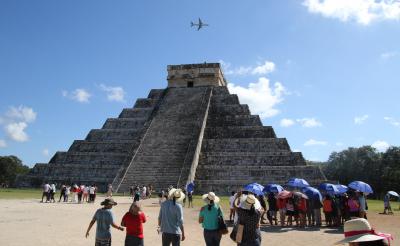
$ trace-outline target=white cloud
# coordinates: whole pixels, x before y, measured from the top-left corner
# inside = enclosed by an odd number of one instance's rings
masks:
[[[354,124],[359,125],[363,124],[369,117],[370,116],[366,114],[362,116],[356,116],[354,119]]]
[[[29,135],[25,132],[28,125],[36,120],[37,114],[32,108],[21,105],[17,107],[10,106],[8,110],[4,115],[5,116],[0,118],[0,124],[2,124],[5,132],[9,139],[19,142],[24,142],[29,140]],[[6,145],[6,141],[5,143],[4,139],[2,145]]]
[[[397,120],[391,117],[384,117],[384,120],[388,121],[391,125],[398,127],[400,127],[400,121]]]
[[[18,108],[16,107],[11,106],[7,112],[6,113],[6,117],[11,120],[22,121],[29,123],[35,121],[37,114],[33,109],[22,105],[21,104]]]
[[[380,140],[378,140],[374,142],[371,146],[376,149],[380,152],[383,152],[387,150],[390,146],[387,142]]]
[[[302,125],[304,127],[309,128],[318,127],[322,126],[322,123],[316,119],[314,118],[303,118],[301,119],[297,119],[296,121]]]
[[[0,139],[0,148],[4,148],[7,147],[6,141],[2,139]]]
[[[264,64],[260,65],[256,67],[252,70],[252,74],[259,75],[264,75],[273,72],[275,69],[275,65],[274,63],[269,61],[265,61]]]
[[[10,123],[5,126],[5,130],[7,135],[13,140],[19,142],[25,142],[29,140],[29,138],[25,131],[25,128],[28,126],[27,123],[23,122],[17,122],[15,123]]]
[[[225,75],[235,75],[239,76],[252,75],[265,75],[274,71],[276,67],[274,63],[270,61],[263,61],[265,62],[256,66],[239,66],[241,67],[231,69],[231,64],[221,60],[219,61],[221,64]]]
[[[285,119],[281,119],[280,124],[281,127],[289,127],[295,124],[295,121],[291,119],[283,118]]]
[[[325,17],[334,18],[344,22],[351,21],[355,21],[360,24],[367,25],[373,21],[382,20],[400,20],[400,1],[394,0],[304,0],[303,5],[307,7],[309,12],[321,14]]]
[[[284,100],[284,96],[286,92],[285,87],[279,82],[275,82],[273,86],[270,86],[270,80],[264,77],[260,77],[257,83],[250,83],[247,88],[245,87],[237,86],[233,83],[229,83],[228,87],[231,93],[237,94],[240,99],[242,103],[248,104],[252,112],[256,114],[259,114],[261,118],[266,118],[274,116],[278,114],[279,110],[275,108],[276,106]]]
[[[65,97],[81,103],[88,103],[90,98],[92,95],[84,89],[80,88],[78,88],[71,92],[70,92],[63,90],[62,93],[63,97]]]
[[[398,55],[398,52],[392,51],[390,52],[385,52],[380,55],[380,58],[384,60],[387,60],[394,57]]]
[[[113,87],[107,86],[103,84],[100,84],[100,88],[107,93],[107,98],[109,101],[124,102],[125,100],[124,98],[126,93],[122,87]]]
[[[49,151],[46,147],[44,150],[43,148],[42,154],[47,157],[49,156]]]
[[[324,146],[328,144],[326,141],[319,141],[314,139],[311,139],[307,140],[304,144],[304,146],[315,146],[317,145]]]

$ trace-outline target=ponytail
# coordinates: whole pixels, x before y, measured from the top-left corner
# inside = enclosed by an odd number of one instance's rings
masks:
[[[176,197],[173,197],[173,204],[176,205]]]
[[[256,214],[255,213],[255,209],[254,204],[252,204],[250,210],[249,211],[250,215]]]

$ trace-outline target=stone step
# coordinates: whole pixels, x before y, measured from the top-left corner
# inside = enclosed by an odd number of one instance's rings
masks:
[[[242,104],[231,105],[219,104],[212,104],[210,108],[210,109],[209,113],[211,117],[217,116],[234,115],[251,115],[248,105]]]
[[[101,152],[103,153],[89,152],[68,152],[65,159],[64,158],[64,163],[71,163],[80,164],[84,165],[88,163],[100,164],[121,165],[125,162],[129,160],[129,155],[123,154],[113,153]]]
[[[144,98],[138,98],[135,103],[134,106],[134,108],[154,108],[154,107],[158,101],[158,99]]]
[[[198,123],[204,115],[208,100],[209,93],[211,92],[210,88],[204,87],[197,87],[195,88],[168,88],[167,92],[163,99],[147,133],[137,154],[126,172],[125,179],[121,181],[120,190],[122,191],[128,189],[132,182],[130,175],[135,176],[135,179],[145,183],[153,183],[160,184],[160,182],[176,184],[178,181],[184,161],[188,153],[192,153],[190,148],[195,148],[194,136],[200,132],[201,124]],[[142,161],[146,159],[152,159],[152,162]],[[169,171],[163,171],[162,167],[169,169]],[[143,176],[143,172],[148,173]],[[180,156],[180,162],[177,157]]]
[[[107,119],[102,128],[103,129],[133,129],[137,130],[141,129],[147,120],[147,118],[143,117],[141,118],[111,118]]]
[[[66,151],[57,151],[53,156],[49,162],[50,163],[56,163],[63,162],[65,160],[67,153]]]
[[[236,126],[262,126],[261,120],[260,119],[258,115],[232,115],[220,116],[216,115],[212,117],[208,117],[207,122],[207,127],[217,127]]]
[[[258,152],[285,151],[290,151],[290,148],[285,138],[223,138],[219,139],[203,139],[202,151],[205,152]]]
[[[139,142],[137,141],[131,141],[109,142],[89,142],[82,140],[75,140],[71,146],[68,151],[77,152],[106,152],[119,153],[128,154],[133,153],[133,152],[138,146]]]
[[[151,108],[127,108],[123,109],[118,118],[145,118],[149,117],[151,113],[154,110]]]
[[[166,89],[152,89],[149,93],[148,98],[155,99],[160,99],[162,96],[165,90]]]
[[[262,156],[258,155],[248,156],[242,156],[234,155],[236,156],[228,155],[223,156],[211,155],[204,155],[202,154],[199,161],[199,165],[205,166],[222,165],[229,165],[233,167],[242,166],[247,166],[251,167],[256,166],[283,166],[292,165],[296,166],[301,165],[305,165],[305,163],[299,161],[289,152],[287,152],[286,155],[279,156],[273,155],[275,156]]]
[[[224,127],[207,127],[205,133],[204,138],[209,139],[233,138],[276,138],[276,134],[271,126],[226,126]]]
[[[100,142],[104,141],[127,140],[133,140],[131,141],[137,140],[141,133],[141,130],[131,129],[94,129],[90,131],[85,140],[90,141]]]
[[[237,95],[227,94],[222,94],[218,95],[213,95],[211,99],[211,103],[216,104],[240,104],[239,101],[238,97]]]
[[[226,95],[232,95],[234,94],[230,94],[228,88],[226,87],[216,87],[214,88],[213,89],[213,96]]]

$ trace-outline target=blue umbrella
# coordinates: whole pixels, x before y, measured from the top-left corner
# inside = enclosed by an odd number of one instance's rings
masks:
[[[361,181],[352,181],[348,186],[348,187],[361,192],[369,194],[369,193],[373,193],[373,191],[369,184],[366,183]]]
[[[339,191],[337,187],[336,186],[336,185],[329,183],[323,183],[319,185],[319,188],[320,190],[325,192],[331,195],[339,194]]]
[[[306,180],[298,178],[292,178],[288,181],[287,185],[292,187],[301,188],[309,186],[309,184]]]
[[[264,186],[261,185],[257,183],[253,183],[246,185],[244,188],[244,190],[252,193],[258,195],[264,195],[263,190],[264,190]]]
[[[191,192],[195,191],[194,190],[194,183],[192,182],[188,184],[186,189],[188,193]]]
[[[304,187],[303,189],[302,187],[302,192],[306,194],[309,198],[314,199],[319,199],[322,203],[322,196],[318,189],[317,189],[313,187]]]
[[[278,193],[284,190],[284,189],[281,185],[277,184],[270,184],[266,185],[263,191],[264,192],[269,192]]]
[[[336,185],[335,185],[339,192],[339,194],[342,194],[347,192],[348,191],[348,187],[344,185],[338,184]]]

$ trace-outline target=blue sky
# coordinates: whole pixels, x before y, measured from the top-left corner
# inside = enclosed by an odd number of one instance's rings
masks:
[[[137,98],[146,97],[151,88],[166,88],[166,65],[173,64],[208,62],[222,62],[232,92],[239,94],[242,103],[249,103],[252,113],[262,115],[264,124],[273,126],[278,136],[287,138],[292,149],[301,151],[308,160],[326,160],[332,151],[339,151],[348,147],[372,144],[381,150],[390,145],[400,145],[400,113],[398,107],[400,60],[400,5],[399,1],[345,0],[264,1],[210,1],[107,1],[103,0],[73,1],[16,1],[6,0],[0,2],[0,155],[17,155],[30,167],[37,162],[47,162],[57,150],[67,150],[74,139],[84,139],[91,128],[100,128],[107,117],[116,117],[124,107],[132,107]],[[200,17],[211,26],[200,31],[190,28],[190,23]]]

